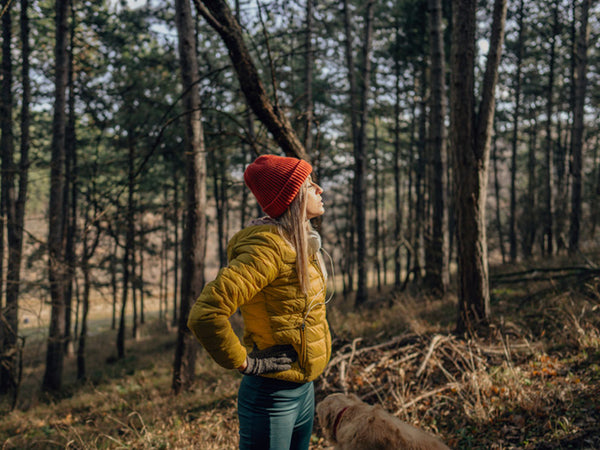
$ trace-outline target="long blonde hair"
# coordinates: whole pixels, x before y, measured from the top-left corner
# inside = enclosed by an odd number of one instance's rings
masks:
[[[288,208],[282,216],[278,218],[279,228],[281,235],[292,245],[296,252],[296,268],[300,286],[303,293],[307,296],[310,283],[309,274],[310,255],[309,252],[309,234],[312,230],[312,226],[307,218],[306,212],[307,202],[307,194],[309,183],[308,178],[301,187],[298,193]]]

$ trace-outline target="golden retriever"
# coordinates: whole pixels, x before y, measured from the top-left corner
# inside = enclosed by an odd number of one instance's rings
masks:
[[[319,423],[330,442],[334,444],[336,450],[450,450],[447,446],[436,437],[407,423],[403,422],[386,411],[379,405],[374,406],[364,403],[356,396],[352,394],[348,395],[337,393],[328,396],[316,406]]]

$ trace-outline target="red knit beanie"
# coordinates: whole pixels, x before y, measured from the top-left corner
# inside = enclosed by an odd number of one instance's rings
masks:
[[[247,167],[244,173],[244,181],[256,198],[263,211],[271,217],[276,218],[282,215],[287,209],[299,191],[301,186],[312,172],[312,167],[308,162],[296,158],[271,155],[262,155]]]

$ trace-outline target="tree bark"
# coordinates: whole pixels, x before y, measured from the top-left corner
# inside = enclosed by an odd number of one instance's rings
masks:
[[[208,157],[212,167],[213,185],[213,190],[216,206],[217,229],[218,243],[218,251],[220,268],[227,265],[227,226],[226,221],[229,205],[227,187],[227,156],[222,152],[211,152]]]
[[[2,161],[1,166],[1,212],[2,218],[0,224],[0,258],[4,261],[4,231],[6,226],[9,262],[6,277],[6,305],[2,308],[2,300],[0,292],[0,342],[2,346],[0,352],[0,394],[12,392],[16,392],[16,351],[18,331],[18,300],[16,296],[9,296],[9,291],[13,291],[16,286],[12,286],[16,276],[18,281],[18,267],[11,267],[10,260],[15,259],[13,254],[17,236],[16,223],[15,184],[14,144],[13,121],[13,101],[12,82],[13,76],[11,48],[12,42],[12,16],[11,9],[12,1],[2,1],[2,51],[0,101],[0,153]],[[3,278],[2,270],[3,262],[0,262],[0,286]]]
[[[29,0],[21,0],[20,23],[20,35],[22,46],[22,97],[20,130],[21,132],[18,193],[15,208],[15,213],[13,226],[15,231],[11,231],[11,220],[8,228],[9,253],[6,294],[6,304],[8,312],[4,317],[12,328],[12,333],[15,339],[14,343],[9,339],[4,342],[4,350],[9,349],[12,343],[17,348],[19,296],[20,288],[25,209],[26,205],[28,186],[29,157],[30,141],[30,111],[31,93],[30,68],[29,60],[31,51],[29,40]],[[13,409],[16,405],[20,379],[20,374],[16,367],[17,361],[13,361],[16,366],[10,366],[13,391]],[[22,358],[21,349],[17,349],[17,357]],[[14,311],[11,315],[10,309]]]
[[[145,311],[144,272],[145,262],[144,253],[146,242],[146,230],[145,230],[142,222],[140,226],[139,234],[141,238],[139,246],[139,263],[138,261],[137,266],[139,273],[136,278],[135,286],[139,294],[139,324],[144,326],[145,322]]]
[[[370,87],[373,16],[374,0],[368,0],[365,5],[363,44],[361,51],[361,56],[363,69],[360,75],[360,85],[356,78],[352,41],[351,22],[348,0],[344,0],[345,49],[350,89],[349,95],[351,126],[353,140],[354,160],[353,205],[354,203],[357,243],[357,288],[354,306],[358,307],[368,301],[367,280],[367,257],[366,202],[366,131],[368,115],[368,100]]]
[[[5,236],[8,194],[9,190],[8,181],[12,174],[14,169],[8,167],[9,157],[13,151],[12,108],[13,101],[12,96],[12,56],[11,52],[12,34],[12,17],[11,12],[12,0],[3,0],[0,4],[1,11],[5,11],[2,17],[2,59],[0,68],[1,83],[0,88],[0,133],[1,178],[0,185],[0,280],[4,280],[4,275]],[[0,308],[2,305],[2,295],[4,290],[0,288]],[[0,342],[2,342],[2,335],[3,329],[0,325]]]
[[[65,183],[64,216],[66,221],[65,239],[66,237],[65,250],[66,276],[65,287],[65,352],[69,355],[73,355],[73,336],[71,332],[73,293],[73,287],[75,275],[76,260],[75,247],[77,228],[77,165],[76,142],[75,113],[75,105],[73,55],[73,49],[75,38],[75,13],[71,1],[70,7],[71,23],[69,35],[67,88],[68,92],[67,107],[68,111],[65,140]]]
[[[159,295],[159,310],[158,312],[160,321],[166,320],[168,313],[167,309],[168,277],[168,249],[167,251],[168,243],[168,226],[163,226],[160,233],[161,238],[160,249],[158,253],[160,262],[159,269],[160,274],[158,283]],[[165,183],[163,187],[163,197],[166,201],[168,197],[168,187]],[[166,224],[168,215],[166,208],[165,208],[162,215],[164,224]]]
[[[538,186],[536,172],[536,158],[538,125],[535,119],[529,134],[529,142],[527,170],[527,184],[528,188],[525,197],[525,206],[524,211],[530,212],[535,211],[537,207],[536,196],[536,190]],[[537,223],[531,215],[532,214],[523,214],[523,230],[522,245],[523,257],[527,259],[532,257],[534,244],[537,231]]]
[[[128,161],[128,194],[126,212],[126,236],[122,261],[121,309],[120,314],[116,345],[118,358],[121,359],[125,357],[126,310],[129,294],[129,288],[131,284],[132,274],[132,256],[134,249],[134,240],[135,236],[134,227],[134,208],[135,172],[134,162],[135,154],[135,143],[133,139],[133,131],[129,130],[127,137]]]
[[[77,380],[83,380],[86,378],[86,350],[88,323],[89,303],[91,288],[91,272],[90,261],[96,250],[100,241],[101,232],[99,224],[95,220],[98,215],[96,198],[95,182],[94,180],[97,175],[97,166],[94,162],[93,178],[91,187],[88,191],[89,208],[85,210],[85,221],[82,238],[83,250],[82,248],[81,269],[84,283],[83,290],[81,321],[81,326],[78,338],[77,355]],[[92,227],[96,229],[95,235],[90,237]],[[88,213],[91,208],[93,214]]]
[[[88,251],[87,236],[83,235],[83,248],[84,256],[82,260],[81,268],[83,276],[84,285],[83,290],[81,325],[80,332],[78,337],[77,358],[77,380],[84,380],[86,377],[86,347],[87,331],[89,307],[89,301],[91,286],[89,260],[87,257]]]
[[[584,118],[584,111],[587,82],[587,56],[589,36],[590,32],[588,24],[589,12],[591,5],[591,0],[583,0],[581,6],[581,23],[577,43],[575,79],[575,91],[571,148],[572,160],[571,170],[572,174],[572,183],[571,212],[569,236],[569,251],[572,255],[579,250],[581,217],[582,211],[582,172],[583,150]]]
[[[409,139],[407,161],[408,170],[407,201],[408,211],[406,236],[411,245],[415,242],[417,217],[416,210],[417,201],[414,200],[417,191],[415,179],[415,140],[415,134],[417,127],[416,100],[411,101],[411,111],[410,115],[411,119],[409,135]],[[413,247],[406,254],[406,272],[403,286],[406,286],[411,273],[414,272],[412,260],[415,258]],[[419,82],[415,72],[413,75],[413,91],[416,92]]]
[[[459,303],[457,332],[472,331],[489,324],[489,283],[485,221],[485,206],[490,148],[490,138],[495,107],[494,93],[497,80],[497,73],[504,34],[504,24],[506,16],[506,0],[495,0],[494,5],[492,27],[480,102],[478,113],[474,109],[474,64],[475,52],[476,0],[459,0],[453,7],[451,99],[451,126],[454,157],[454,180],[457,214],[458,276],[458,295]]]
[[[592,176],[591,201],[595,204],[600,204],[600,162],[598,157],[599,155],[599,134],[596,132],[595,143],[592,147],[593,149],[593,165]],[[595,240],[597,226],[600,219],[600,208],[596,208],[592,210],[591,215],[590,238]]]
[[[251,162],[253,153],[256,153],[254,122],[252,111],[247,98],[245,98],[248,108],[245,115],[247,131],[247,142],[242,142],[242,156],[244,164],[244,167]],[[249,194],[249,189],[242,189],[242,195],[240,207],[240,223],[242,227],[246,225],[247,219],[247,209]],[[235,9],[236,19],[240,24],[240,18],[241,14],[240,7],[240,0],[235,0]]]
[[[61,390],[64,354],[65,320],[65,285],[66,279],[64,222],[65,170],[66,98],[66,92],[68,68],[67,45],[69,0],[56,0],[56,4],[55,89],[50,184],[48,248],[49,258],[49,265],[48,269],[51,301],[51,313],[46,360],[46,366],[42,386],[43,391],[56,391]]]
[[[395,55],[394,62],[395,91],[394,112],[394,208],[395,214],[394,237],[395,246],[394,247],[394,285],[395,289],[399,289],[402,283],[401,276],[401,257],[400,246],[402,231],[403,212],[401,201],[401,180],[400,159],[401,155],[400,130],[401,75],[399,55]],[[400,29],[398,17],[395,21],[395,43],[397,47],[400,43]]]
[[[174,257],[173,270],[174,274],[173,279],[173,308],[172,326],[175,327],[178,323],[178,302],[179,280],[179,263],[180,259],[179,257],[180,253],[179,252],[180,246],[178,245],[179,241],[180,214],[179,195],[179,179],[175,167],[173,170],[173,179],[174,183],[173,196],[173,239],[176,244],[174,250]]]
[[[510,175],[510,204],[509,227],[509,253],[511,262],[516,262],[517,256],[516,210],[516,182],[519,126],[521,99],[521,85],[523,58],[524,36],[525,31],[524,24],[524,0],[520,0],[517,14],[518,28],[518,33],[516,53],[515,92],[515,103],[513,117],[512,144]]]
[[[114,248],[111,256],[109,257],[110,263],[109,272],[110,270],[110,279],[112,298],[111,330],[116,330],[116,312],[118,301],[117,271],[117,264],[118,258],[117,254],[119,246],[118,238],[117,234],[113,233],[114,244]]]
[[[412,244],[414,250],[412,271],[415,283],[420,283],[423,277],[425,245],[424,242],[426,235],[425,229],[426,225],[427,197],[426,193],[428,164],[429,146],[427,140],[427,122],[428,72],[426,61],[422,61],[422,63],[418,65],[419,69],[418,117],[417,121],[416,160],[414,167],[415,213]]]
[[[376,276],[377,286],[377,292],[380,293],[382,288],[382,268],[380,256],[380,246],[381,242],[380,227],[380,203],[381,201],[379,196],[380,186],[380,180],[382,176],[379,165],[378,134],[378,118],[375,118],[374,128],[373,159],[374,163],[373,172],[373,186],[374,196],[373,200],[374,208],[374,214],[372,230],[373,234],[373,256],[374,268]]]
[[[196,44],[190,4],[189,0],[176,0],[176,20],[183,91],[186,93],[183,97],[185,137],[184,145],[187,170],[186,177],[186,219],[182,245],[182,278],[179,319],[172,385],[174,392],[178,393],[190,387],[193,381],[197,349],[197,344],[187,326],[187,320],[191,306],[199,295],[204,284],[204,263],[206,236],[206,222],[204,214],[206,207],[206,152],[204,144],[198,85],[198,69]],[[240,33],[239,27],[229,13],[228,17],[236,28],[236,33]]]
[[[138,291],[137,287],[138,283],[138,275],[137,270],[138,266],[136,256],[137,249],[136,240],[136,231],[134,222],[132,220],[130,233],[132,237],[131,245],[130,276],[131,281],[132,313],[132,333],[131,335],[133,339],[139,339],[139,312],[138,297],[137,295]],[[135,209],[131,217],[135,220]],[[135,201],[133,201],[131,206],[135,208]]]
[[[446,138],[445,126],[446,106],[445,71],[442,20],[442,0],[429,0],[430,52],[431,65],[430,70],[430,105],[429,146],[431,177],[428,183],[431,212],[428,228],[429,232],[426,241],[426,286],[441,296],[446,290],[448,282],[448,273],[446,264],[446,233],[445,200],[444,196],[445,182]]]
[[[304,147],[308,155],[312,154],[313,142],[313,130],[314,111],[313,88],[313,77],[314,55],[312,42],[313,36],[313,0],[306,0],[305,58],[305,75],[304,79],[305,89],[305,112]]]
[[[498,236],[498,245],[501,252],[502,262],[506,264],[506,254],[504,242],[504,234],[502,229],[501,202],[499,172],[498,168],[500,157],[498,147],[498,138],[495,137],[492,144],[492,154],[491,156],[493,164],[494,191],[495,201],[495,219]],[[495,126],[493,130],[496,130]]]
[[[546,142],[544,165],[543,169],[544,173],[543,186],[543,214],[542,253],[546,255],[552,255],[554,252],[554,218],[553,173],[553,165],[554,143],[552,135],[552,118],[554,110],[554,82],[556,53],[555,49],[559,23],[558,1],[555,1],[552,12],[553,17],[552,30],[552,34],[550,39],[549,70],[548,83],[546,93],[547,98],[546,107],[546,131],[545,144]]]

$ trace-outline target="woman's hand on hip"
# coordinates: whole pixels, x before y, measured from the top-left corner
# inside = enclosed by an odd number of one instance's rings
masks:
[[[297,360],[297,354],[291,345],[280,345],[260,350],[256,349],[249,353],[244,364],[237,369],[245,375],[258,375],[268,373],[279,372],[289,370],[293,362]]]

